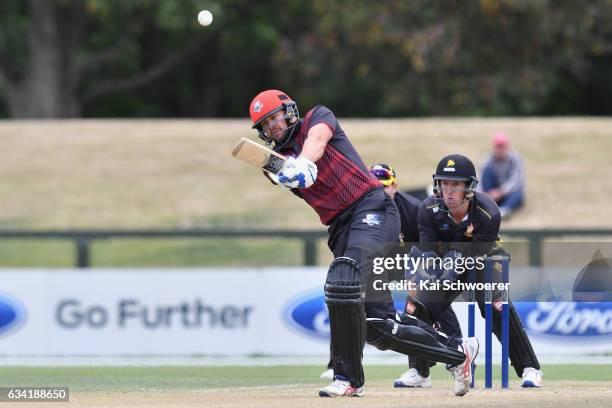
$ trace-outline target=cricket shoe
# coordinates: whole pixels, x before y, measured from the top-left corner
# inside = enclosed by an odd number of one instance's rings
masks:
[[[395,388],[405,388],[403,387],[412,388],[430,388],[432,385],[430,376],[426,377],[421,376],[416,368],[411,368],[401,375],[400,378],[395,380],[394,385]]]
[[[319,397],[340,397],[344,396],[355,397],[359,397],[363,396],[364,392],[364,386],[358,388],[352,386],[346,377],[340,375],[336,375],[334,379],[330,384],[323,388],[319,392]]]
[[[457,396],[464,396],[469,390],[472,377],[472,363],[475,359],[479,350],[479,344],[476,337],[469,337],[471,338],[464,339],[460,349],[466,356],[465,361],[460,365],[448,368],[455,380],[454,387],[454,394]]]
[[[542,378],[544,372],[531,367],[527,367],[523,369],[521,387],[526,388],[538,388],[542,387],[543,383]]]
[[[321,373],[320,378],[324,380],[332,381],[334,377],[334,372],[332,368],[330,368],[325,371]]]

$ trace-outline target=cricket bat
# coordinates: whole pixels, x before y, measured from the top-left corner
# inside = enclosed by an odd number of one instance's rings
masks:
[[[286,161],[286,157],[262,145],[244,137],[242,137],[235,145],[232,151],[232,156],[250,165],[261,168],[266,171],[271,173],[276,174],[280,171]]]

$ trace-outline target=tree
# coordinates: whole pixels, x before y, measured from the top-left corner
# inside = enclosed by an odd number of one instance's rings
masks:
[[[508,0],[431,1],[421,0],[387,2],[306,0],[218,0],[206,3],[216,19],[206,30],[197,25],[195,16],[203,0],[27,0],[1,0],[0,5],[0,95],[5,97],[7,109],[13,117],[204,116],[244,116],[251,97],[264,88],[283,88],[305,108],[326,103],[342,116],[510,115],[557,114],[612,114],[609,94],[612,87],[612,0],[592,0],[587,2]]]
[[[83,104],[107,94],[143,86],[167,73],[206,41],[206,33],[198,29],[195,19],[197,2],[176,0],[132,0],[128,2],[113,0],[28,0],[27,4],[20,0],[4,0],[0,5],[0,89],[4,88],[8,108],[12,116],[18,118],[56,118],[81,116]],[[155,46],[160,50],[153,61],[143,54],[140,45],[149,36],[160,40]]]

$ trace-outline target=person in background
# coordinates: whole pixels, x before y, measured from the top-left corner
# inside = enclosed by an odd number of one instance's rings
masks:
[[[505,133],[497,133],[493,139],[493,152],[487,159],[482,169],[481,176],[481,191],[490,197],[499,207],[502,218],[506,217],[523,206],[525,200],[524,195],[524,186],[525,182],[522,158],[519,153],[514,150],[510,149],[509,139]]]
[[[380,181],[386,194],[395,202],[400,212],[401,230],[400,236],[403,242],[418,242],[419,238],[419,234],[417,218],[421,200],[408,194],[398,190],[396,174],[395,170],[388,165],[383,163],[379,163],[370,167],[369,172]]]

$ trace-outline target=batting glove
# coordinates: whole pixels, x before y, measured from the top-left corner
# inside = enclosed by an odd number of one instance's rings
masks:
[[[309,188],[315,181],[318,174],[318,170],[316,164],[304,156],[296,158],[292,157],[288,157],[280,171],[276,174],[269,174],[269,178],[277,184],[290,189],[295,188]]]

